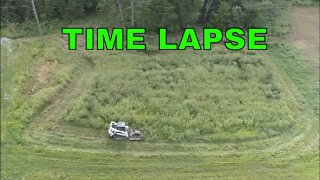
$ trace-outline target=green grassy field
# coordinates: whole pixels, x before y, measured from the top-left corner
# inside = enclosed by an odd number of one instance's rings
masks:
[[[43,37],[43,42],[39,37],[16,39],[13,44],[13,51],[9,52],[5,46],[1,50],[1,178],[6,179],[125,179],[129,178],[152,179],[318,179],[319,175],[319,84],[319,69],[307,61],[303,54],[288,43],[272,44],[267,52],[249,52],[245,51],[232,53],[218,46],[212,51],[156,51],[138,52],[128,51],[88,52],[82,51],[70,52],[65,45],[65,40],[59,35],[48,35]],[[113,120],[125,120],[130,126],[141,129],[147,138],[142,142],[111,141],[106,135],[105,124]]]

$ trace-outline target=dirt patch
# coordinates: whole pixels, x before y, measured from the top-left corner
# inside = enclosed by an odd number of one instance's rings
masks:
[[[319,67],[319,8],[311,7],[313,8],[295,8],[291,11],[292,25],[293,30],[292,37],[294,44],[297,48],[301,50],[305,53],[312,63]]]
[[[47,84],[48,82],[50,71],[49,64],[47,63],[43,63],[45,64],[42,64],[38,70],[37,70],[35,74],[36,78],[38,81],[39,82],[42,84]]]
[[[45,86],[51,83],[51,79],[50,78],[51,74],[51,70],[50,65],[48,62],[44,62],[36,69],[33,75],[34,82],[32,84],[30,91],[32,93],[36,92],[44,86]]]

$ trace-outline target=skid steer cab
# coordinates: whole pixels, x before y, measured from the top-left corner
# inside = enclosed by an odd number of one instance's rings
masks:
[[[109,136],[113,139],[118,140],[124,140],[137,141],[141,141],[143,138],[143,136],[141,132],[136,130],[130,129],[129,126],[126,125],[125,122],[119,122],[117,123],[112,121],[108,127],[107,131]]]

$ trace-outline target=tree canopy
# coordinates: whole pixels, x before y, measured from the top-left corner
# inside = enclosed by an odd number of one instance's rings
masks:
[[[167,0],[34,0],[38,15],[41,21],[49,21],[55,19],[65,20],[66,19],[76,19],[85,17],[89,15],[99,15],[111,17],[113,21],[120,26],[131,27],[144,27],[154,31],[160,27],[165,27],[170,31],[179,31],[185,28],[198,24],[205,26],[214,26],[218,28],[225,29],[236,26],[243,28],[257,26],[266,26],[278,13],[282,8],[286,7],[289,0],[284,1],[274,0],[173,0],[175,1]],[[1,7],[2,12],[1,17],[1,23],[21,23],[29,20],[33,20],[33,10],[31,0],[1,0]]]

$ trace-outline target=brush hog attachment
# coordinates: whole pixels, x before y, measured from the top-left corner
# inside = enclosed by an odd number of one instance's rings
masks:
[[[129,137],[129,140],[132,141],[141,141],[143,138],[143,136],[141,132],[136,130],[131,130]]]

